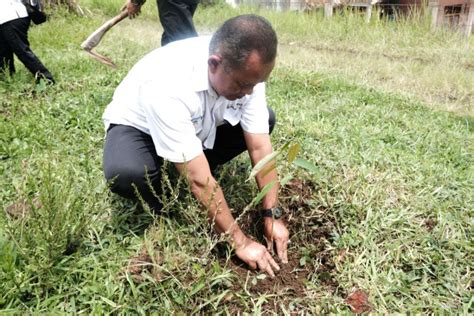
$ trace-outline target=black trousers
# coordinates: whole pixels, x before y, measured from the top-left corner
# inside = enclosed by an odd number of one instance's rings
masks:
[[[109,181],[111,191],[123,197],[131,199],[137,199],[135,188],[143,199],[154,210],[158,212],[161,208],[161,204],[150,189],[150,183],[157,196],[161,196],[161,175],[163,163],[163,159],[157,155],[151,136],[138,130],[133,127],[124,125],[111,125],[106,135],[103,158],[104,177]],[[227,123],[218,127],[213,150],[205,150],[204,153],[209,163],[210,168],[213,172],[217,166],[228,162],[247,149],[244,138],[243,131],[240,124],[233,126]],[[269,114],[270,134],[273,130],[276,121],[274,112],[269,107]]]
[[[160,21],[164,30],[161,41],[161,45],[164,46],[170,42],[196,36],[198,35],[193,22],[193,16],[198,6],[199,0],[157,0],[158,13]]]
[[[54,82],[53,76],[32,51],[29,46],[28,35],[28,31],[30,24],[30,18],[26,17],[13,20],[0,25],[0,70],[3,71],[8,68],[11,75],[15,72],[14,59],[14,53],[18,58],[33,75],[38,79],[42,77]]]

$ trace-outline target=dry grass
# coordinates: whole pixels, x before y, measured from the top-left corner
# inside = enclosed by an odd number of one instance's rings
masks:
[[[337,45],[333,46],[316,45],[292,41],[280,43],[279,64],[299,70],[309,70],[329,75],[343,78],[354,84],[415,98],[437,109],[450,111],[463,115],[474,115],[474,69],[472,64],[455,58],[446,60],[442,55],[422,59],[408,54],[387,53],[382,50],[368,50],[348,49]],[[444,55],[449,56],[449,52]]]

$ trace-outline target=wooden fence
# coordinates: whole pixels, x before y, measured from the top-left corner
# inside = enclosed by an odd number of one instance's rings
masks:
[[[323,9],[325,17],[330,18],[338,8],[355,8],[364,11],[365,17],[368,22],[371,18],[373,8],[376,8],[385,15],[393,16],[402,15],[408,15],[414,11],[425,12],[431,12],[432,22],[432,29],[443,27],[459,30],[468,35],[472,34],[473,30],[474,13],[474,0],[226,0],[227,3],[235,7],[241,5],[246,5],[262,7],[279,11],[291,10],[294,11],[309,11]]]

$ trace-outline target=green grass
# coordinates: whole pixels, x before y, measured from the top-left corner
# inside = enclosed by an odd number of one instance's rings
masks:
[[[317,75],[300,75],[280,73],[272,79],[280,84],[277,94],[285,106],[285,95],[296,102],[288,106],[283,125],[290,128],[291,134],[303,143],[307,158],[317,163],[326,182],[320,193],[319,204],[332,210],[337,216],[340,230],[334,246],[340,249],[356,249],[351,260],[340,267],[342,274],[349,276],[347,286],[355,283],[364,288],[377,289],[375,294],[380,312],[433,310],[438,311],[460,310],[469,306],[470,295],[466,291],[470,285],[471,256],[473,188],[472,150],[473,146],[472,119],[455,117],[445,113],[428,112],[424,107],[409,100],[324,79]],[[438,224],[430,233],[422,225],[428,219],[435,219]]]
[[[322,209],[330,214],[334,227],[324,251],[345,251],[344,260],[339,260],[331,273],[338,284],[338,291],[330,292],[319,283],[320,276],[314,271],[307,276],[306,295],[294,301],[295,311],[311,313],[348,312],[344,296],[356,288],[365,289],[375,313],[403,313],[472,314],[472,238],[474,194],[473,73],[473,40],[443,31],[431,33],[427,22],[422,20],[396,23],[372,20],[368,25],[353,16],[325,21],[318,15],[257,11],[268,17],[275,26],[281,41],[278,64],[268,84],[268,98],[278,117],[278,127],[272,136],[276,149],[292,139],[302,145],[301,156],[318,166],[318,174],[279,167],[283,176],[289,173],[314,184],[310,207],[302,217],[319,218]],[[121,23],[108,34],[99,49],[119,64],[118,70],[107,69],[81,52],[79,46],[89,33],[114,13],[119,1],[88,1],[80,4],[92,18],[56,13],[50,22],[32,29],[30,35],[32,47],[57,78],[58,84],[50,87],[34,86],[31,76],[18,61],[16,77],[0,80],[1,105],[0,110],[0,189],[2,209],[18,201],[30,206],[26,218],[15,218],[0,212],[0,309],[7,313],[25,313],[150,314],[231,312],[237,304],[244,312],[255,313],[268,309],[265,296],[234,290],[233,284],[244,282],[228,266],[218,263],[215,238],[195,201],[172,185],[166,216],[155,218],[107,192],[101,165],[104,132],[100,117],[115,88],[131,66],[148,51],[159,46],[161,29],[156,18],[155,4],[149,0],[140,19]],[[221,178],[230,205],[238,214],[257,193],[254,183],[244,183],[248,169],[246,156],[230,165]],[[252,9],[234,10],[221,6],[198,9],[195,20],[200,34],[208,33],[226,18]],[[130,259],[139,253],[144,244],[149,251],[155,268],[143,273],[141,283],[125,272]],[[310,236],[319,225],[310,220],[302,231],[295,232],[303,243],[290,246],[293,253],[310,254],[315,248]],[[310,266],[318,266],[317,260],[309,255]]]

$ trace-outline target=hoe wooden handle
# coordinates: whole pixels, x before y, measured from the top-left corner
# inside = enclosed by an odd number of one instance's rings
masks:
[[[128,16],[128,14],[127,10],[124,10],[118,15],[111,19],[106,22],[91,34],[81,45],[81,46],[84,50],[89,51],[91,50],[98,45],[101,40],[105,34],[107,32],[114,26]]]
[[[108,32],[111,28],[124,19],[128,17],[128,13],[126,9],[122,10],[120,14],[111,19],[106,22],[96,30],[81,44],[81,48],[85,50],[90,56],[111,67],[116,67],[110,58],[107,57],[93,51],[92,50],[99,44],[106,32]]]

